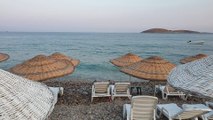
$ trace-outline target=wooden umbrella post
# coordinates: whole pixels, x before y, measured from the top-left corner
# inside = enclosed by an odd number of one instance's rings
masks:
[[[156,81],[154,81],[154,96],[156,96],[156,90],[155,92],[156,87],[155,89]]]

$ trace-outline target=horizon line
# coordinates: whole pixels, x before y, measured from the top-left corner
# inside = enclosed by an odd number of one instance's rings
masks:
[[[62,31],[64,32],[60,31],[55,32],[57,31],[0,31],[0,33],[141,33],[139,34],[143,33],[144,35],[143,31],[139,32],[84,32],[86,31],[82,32],[83,31],[80,32],[76,32],[78,31],[74,32],[68,31]],[[198,33],[153,33],[156,34],[213,34],[213,32],[200,32]],[[144,33],[147,34],[154,34],[152,33]]]
[[[20,33],[25,33],[23,32],[28,33],[34,33],[32,32],[37,33],[142,33],[140,32],[100,32],[94,31],[90,32],[86,31],[74,31],[76,32],[70,31],[0,31],[1,32],[3,32],[8,33],[6,32],[11,33],[9,32],[13,33],[11,32],[16,33],[14,32]]]

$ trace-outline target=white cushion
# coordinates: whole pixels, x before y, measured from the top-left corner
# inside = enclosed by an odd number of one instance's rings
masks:
[[[197,110],[210,111],[212,110],[203,104],[183,104],[182,107],[185,111]]]
[[[171,103],[169,104],[159,104],[157,105],[157,109],[161,111],[163,108],[167,110],[169,112],[163,111],[164,115],[165,115],[171,118],[172,117],[173,117],[177,114],[181,112],[183,110],[181,108],[176,105],[178,104]]]

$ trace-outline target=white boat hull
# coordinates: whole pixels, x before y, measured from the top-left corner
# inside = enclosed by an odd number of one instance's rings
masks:
[[[203,45],[204,43],[204,41],[190,41],[192,42],[188,42],[188,44],[199,45]]]

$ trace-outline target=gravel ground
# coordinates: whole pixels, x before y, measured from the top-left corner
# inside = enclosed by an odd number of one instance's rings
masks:
[[[64,95],[59,97],[58,101],[53,111],[49,117],[50,120],[122,120],[123,106],[123,105],[127,103],[129,104],[130,102],[131,101],[127,98],[115,98],[115,100],[110,102],[108,98],[94,98],[94,100],[91,104],[91,89],[93,82],[85,81],[68,80],[64,81],[58,81],[54,80],[56,81],[49,81],[43,82],[49,86],[60,86],[64,87]],[[159,98],[158,102],[159,104],[164,103],[175,103],[179,105],[180,106],[184,103],[189,103],[189,104],[198,103],[202,103],[206,100],[198,98],[192,97],[191,97],[186,101],[183,100],[178,97],[171,97],[170,96],[168,100],[165,100],[161,99],[161,94],[159,93],[155,95]],[[142,93],[142,95],[153,95],[153,85],[151,84],[139,82],[132,82],[131,85],[136,86],[143,86]],[[166,120],[166,119],[163,115],[160,120]],[[112,83],[113,85],[113,81],[111,81]]]

